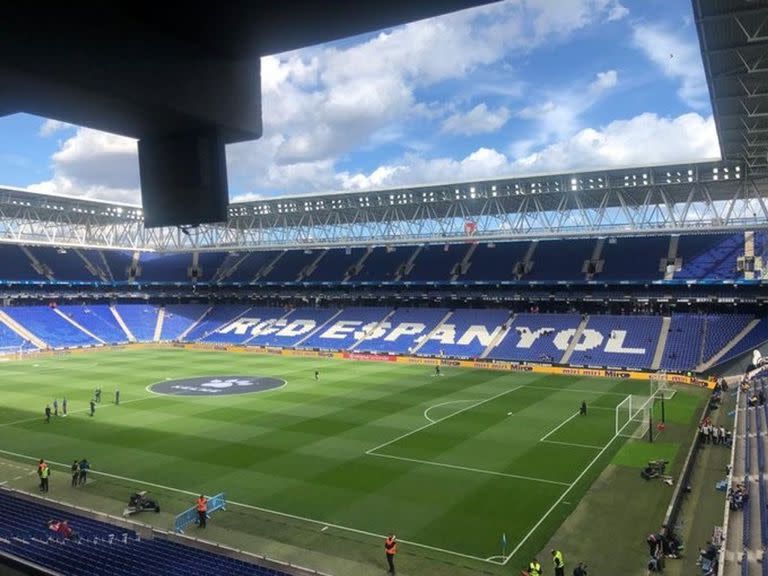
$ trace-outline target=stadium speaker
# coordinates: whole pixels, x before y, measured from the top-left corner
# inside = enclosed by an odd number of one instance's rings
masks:
[[[224,142],[212,131],[201,131],[189,134],[143,138],[138,143],[141,189],[145,227],[182,226],[192,226],[203,223],[223,222],[227,220],[228,193]]]

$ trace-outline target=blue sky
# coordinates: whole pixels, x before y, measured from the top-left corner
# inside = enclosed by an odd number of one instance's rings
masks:
[[[262,60],[264,135],[261,140],[227,147],[231,196],[236,199],[374,188],[716,158],[719,151],[689,0],[512,0]],[[0,118],[0,183],[33,190],[133,202],[138,202],[138,165],[134,140],[25,115]]]

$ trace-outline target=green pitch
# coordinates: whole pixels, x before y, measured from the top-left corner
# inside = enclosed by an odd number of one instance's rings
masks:
[[[433,376],[433,367],[183,350],[146,349],[105,351],[0,364],[0,433],[2,453],[15,458],[43,458],[64,464],[86,456],[96,472],[108,473],[103,489],[118,501],[127,498],[127,486],[177,492],[176,513],[192,502],[188,494],[225,492],[233,504],[220,518],[232,513],[246,523],[249,515],[291,521],[290,529],[275,532],[272,536],[298,546],[334,548],[330,542],[370,540],[378,553],[377,537],[394,530],[409,553],[489,567],[511,561],[516,567],[542,547],[625,441],[614,437],[614,408],[628,393],[648,394],[648,383],[444,368],[442,377]],[[156,395],[147,386],[168,379],[246,374],[286,379],[286,387],[259,393],[216,397]],[[44,405],[67,396],[69,415],[44,424]],[[99,385],[104,395],[92,418],[86,405]],[[52,480],[52,498],[68,483],[63,472]],[[590,406],[586,418],[576,415],[582,399]],[[115,387],[120,388],[121,404],[113,405]],[[678,417],[687,422],[696,403]]]

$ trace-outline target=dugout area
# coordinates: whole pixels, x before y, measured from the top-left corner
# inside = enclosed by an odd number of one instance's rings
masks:
[[[653,444],[616,435],[615,408],[629,394],[648,393],[648,382],[501,372],[446,367],[438,378],[429,366],[149,348],[30,358],[1,365],[3,405],[0,411],[0,481],[11,487],[34,491],[33,460],[42,456],[61,465],[86,455],[94,467],[93,482],[84,490],[69,489],[67,470],[54,466],[51,497],[113,514],[122,509],[127,494],[149,482],[164,511],[141,519],[167,529],[174,513],[189,507],[194,494],[225,491],[232,504],[209,524],[205,538],[337,574],[373,574],[381,560],[379,535],[395,529],[402,541],[399,571],[403,574],[504,574],[540,552],[553,537],[564,550],[578,550],[599,574],[644,564],[644,534],[657,528],[672,494],[662,483],[642,481],[639,472],[649,459],[668,458],[673,477],[679,469],[708,390],[686,386],[675,386],[676,395],[665,403],[666,427]],[[145,386],[166,379],[231,374],[280,378],[286,385],[256,394],[178,397],[149,394]],[[44,426],[41,407],[65,390],[74,414]],[[80,412],[96,384],[104,389],[105,401],[93,419]],[[109,405],[111,387],[120,385],[121,406]],[[582,399],[590,406],[586,418],[577,414]],[[583,518],[576,534],[568,527]],[[608,549],[622,549],[622,554],[605,554]]]

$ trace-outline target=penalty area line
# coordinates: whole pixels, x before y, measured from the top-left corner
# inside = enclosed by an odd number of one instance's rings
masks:
[[[386,535],[297,515],[235,501],[227,500],[227,504],[264,513],[309,523],[323,527],[336,529],[378,539],[385,539]],[[96,475],[157,488],[193,497],[197,497],[200,493],[137,479],[99,471],[91,469],[88,475]],[[410,546],[485,563],[499,564],[499,562],[493,562],[481,557],[429,545],[405,539],[398,538],[399,541]],[[37,462],[40,458],[1,449],[0,453],[31,461]],[[50,460],[46,460],[48,463],[68,470],[71,465]],[[7,482],[0,482],[0,486],[5,485]]]
[[[423,416],[428,421],[433,424],[438,421],[429,417],[429,412],[434,409],[440,407],[452,404],[461,403],[476,402],[476,399],[469,399],[465,400],[453,400],[440,403],[430,406],[424,410]]]

